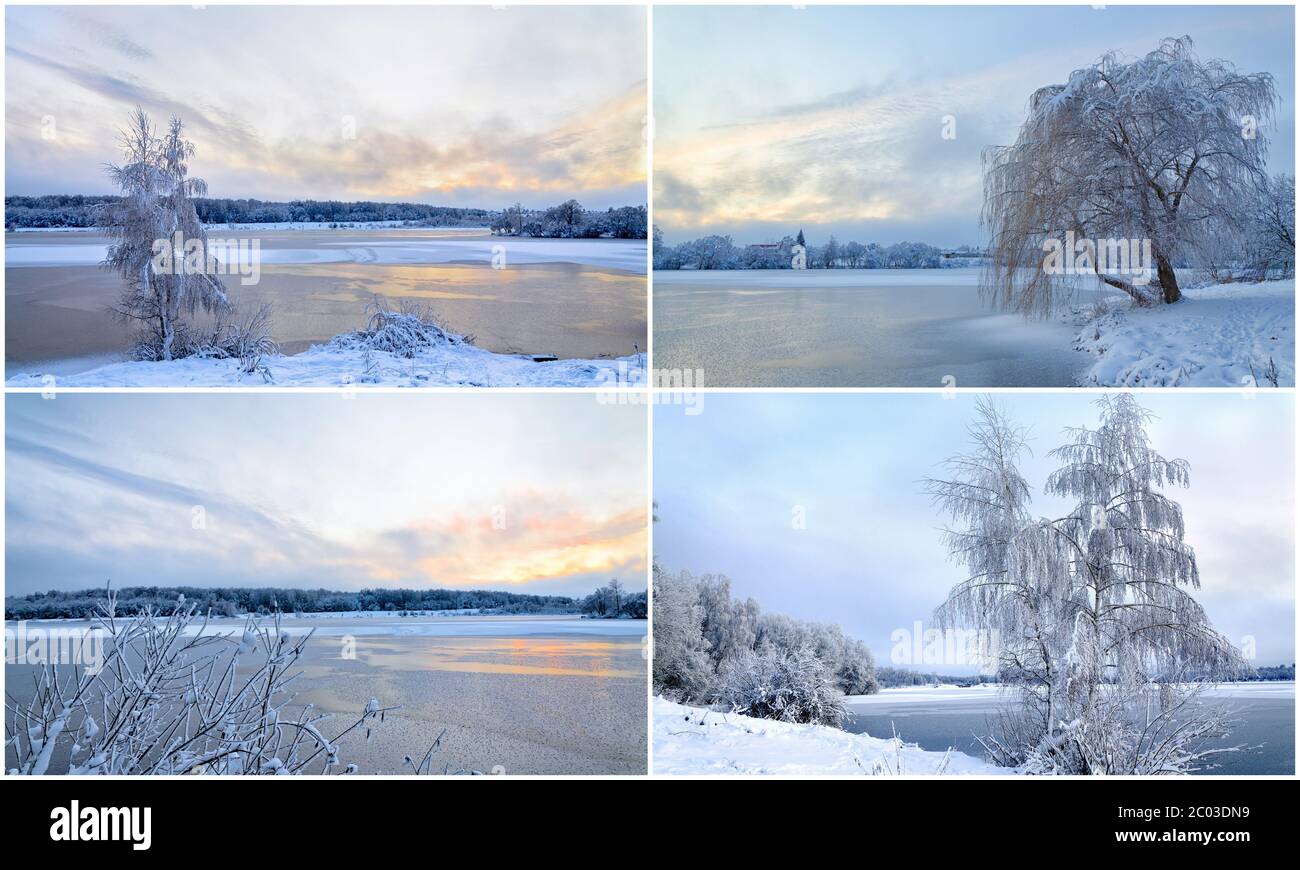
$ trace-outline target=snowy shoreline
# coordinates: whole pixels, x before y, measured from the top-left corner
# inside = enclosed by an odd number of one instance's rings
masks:
[[[1074,348],[1092,357],[1079,378],[1083,386],[1142,387],[1272,387],[1267,374],[1271,359],[1278,387],[1295,386],[1295,280],[1289,279],[1250,283],[1221,284],[1184,290],[1181,302],[1141,309],[1120,301],[1096,316],[1088,316],[1076,336]]]
[[[924,750],[899,738],[883,739],[824,726],[787,723],[718,712],[699,707],[682,705],[657,696],[653,703],[654,774],[683,775],[1012,775],[1015,771],[996,766],[958,751],[940,752]]]
[[[220,387],[230,386],[405,387],[560,387],[617,389],[645,383],[646,361],[644,353],[610,359],[580,359],[537,361],[526,355],[497,354],[465,343],[425,349],[408,358],[384,351],[341,348],[328,343],[294,355],[265,357],[262,361],[269,375],[242,373],[239,360],[191,357],[167,362],[118,361],[66,376],[32,371],[6,379],[6,387],[50,389],[61,387]]]

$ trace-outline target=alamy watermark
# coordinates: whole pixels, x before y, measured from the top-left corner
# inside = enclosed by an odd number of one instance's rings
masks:
[[[908,628],[897,628],[891,634],[891,662],[897,666],[940,666],[977,667],[983,675],[997,674],[1001,651],[1000,634],[996,630],[924,628],[923,622],[917,620]]]
[[[92,627],[77,628],[30,626],[26,620],[5,625],[5,665],[45,665],[82,666],[90,676],[98,674],[103,667],[106,633],[102,628]]]
[[[602,372],[601,382],[597,390],[597,401],[601,404],[632,405],[646,404],[682,406],[689,417],[703,413],[704,393],[702,389],[704,377],[703,369],[647,369],[642,366],[630,365],[626,360],[619,360],[617,366]]]
[[[170,275],[238,275],[243,286],[255,285],[260,281],[261,259],[259,238],[202,239],[197,237],[185,238],[181,231],[177,231],[171,239],[156,239],[152,246],[152,265],[155,273]]]
[[[1093,275],[1100,274],[1128,278],[1133,284],[1144,285],[1150,282],[1154,262],[1150,239],[1100,239],[1080,238],[1072,231],[1068,231],[1063,239],[1051,238],[1044,240],[1042,248],[1046,255],[1043,261],[1043,273],[1050,275]]]

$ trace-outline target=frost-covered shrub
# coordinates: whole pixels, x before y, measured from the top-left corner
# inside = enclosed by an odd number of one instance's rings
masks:
[[[1231,709],[1204,704],[1202,687],[1195,683],[1164,682],[1132,687],[1111,684],[1101,687],[1098,702],[1079,706],[1069,718],[1050,730],[1042,725],[1042,709],[1033,704],[1018,704],[1001,711],[993,721],[990,735],[979,739],[992,762],[1034,775],[1087,774],[1122,775],[1177,775],[1213,769],[1218,756],[1242,750],[1241,746],[1212,746],[1229,735],[1237,723]]]
[[[383,298],[377,298],[366,307],[368,319],[365,328],[335,336],[328,345],[334,349],[385,352],[409,359],[434,347],[473,344],[473,338],[452,333],[428,307],[405,299],[396,310],[392,310]]]
[[[173,324],[170,359],[191,357],[239,360],[241,373],[249,374],[260,373],[269,380],[269,370],[264,363],[264,357],[278,355],[280,349],[271,334],[271,306],[266,304],[250,315],[241,317],[234,306],[226,306],[215,311],[210,324],[205,329],[183,320]],[[164,336],[156,326],[146,326],[136,332],[130,351],[131,359],[152,362],[168,359],[164,345]]]
[[[840,726],[847,715],[842,694],[826,664],[807,646],[790,651],[769,647],[760,651],[746,650],[723,663],[714,700],[743,715],[795,723]]]
[[[208,619],[182,597],[168,614],[149,608],[125,618],[117,613],[115,594],[110,590],[91,626],[104,640],[99,668],[50,664],[39,670],[31,699],[21,704],[10,692],[6,700],[6,766],[10,774],[47,774],[56,758],[73,774],[314,774],[356,772],[356,766],[341,762],[340,740],[353,732],[368,731],[390,711],[373,698],[352,722],[326,735],[327,714],[316,713],[309,704],[291,716],[289,684],[311,633],[291,637],[280,629],[278,614],[269,625],[250,617],[238,636],[208,631]]]

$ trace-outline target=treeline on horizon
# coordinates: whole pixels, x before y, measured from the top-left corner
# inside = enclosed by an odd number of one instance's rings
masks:
[[[556,238],[579,237],[647,238],[646,206],[630,206],[599,211],[584,209],[575,199],[547,209],[531,210],[518,205],[500,210],[367,201],[295,200],[287,202],[223,198],[197,198],[193,200],[200,221],[205,224],[254,224],[301,223],[342,224],[388,222],[410,226],[487,227],[498,233]],[[88,228],[96,226],[99,210],[120,200],[117,195],[41,195],[5,197],[5,229]]]
[[[805,243],[807,269],[893,269],[942,268],[966,266],[979,262],[986,254],[980,249],[965,245],[953,250],[946,250],[921,242],[901,242],[890,245],[852,241],[840,243],[833,234],[823,245]],[[799,239],[789,236],[767,245],[737,245],[731,235],[711,235],[673,245],[667,244],[659,228],[655,227],[653,235],[653,268],[657,270],[741,270],[792,269],[791,258],[794,244],[802,241],[802,230]]]
[[[646,618],[647,592],[629,593],[616,580],[583,598],[515,593],[493,590],[413,589],[364,589],[356,592],[272,587],[131,586],[116,589],[118,612],[131,613],[147,607],[167,612],[182,598],[214,616],[234,617],[249,613],[266,615],[272,613],[391,612],[472,610],[498,614],[582,614],[598,618]],[[5,597],[6,620],[81,618],[91,617],[107,597],[104,588],[75,591],[52,591]]]

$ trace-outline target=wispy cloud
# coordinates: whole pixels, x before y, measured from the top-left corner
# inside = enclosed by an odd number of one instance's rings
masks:
[[[643,586],[646,566],[643,409],[601,406],[582,396],[501,396],[470,401],[443,395],[437,403],[392,396],[340,404],[335,397],[216,397],[61,396],[51,403],[30,395],[9,397],[6,446],[7,586],[10,592],[94,587],[104,582],[221,585],[470,587],[581,593],[615,576],[631,587]],[[547,423],[537,415],[558,413],[562,420]]]
[[[626,8],[511,9],[334,7],[317,9],[226,7],[197,10],[162,7],[68,8],[8,8],[6,178],[10,193],[105,192],[102,165],[116,160],[115,134],[131,108],[141,106],[160,122],[173,115],[184,120],[198,149],[193,169],[208,180],[213,196],[276,198],[369,198],[499,206],[517,199],[536,205],[572,195],[595,207],[645,200],[645,10]],[[42,134],[46,117],[57,124],[54,139]]]
[[[738,241],[762,241],[805,226],[819,243],[831,232],[871,241],[921,240],[945,245],[980,242],[981,154],[986,147],[1012,141],[1034,89],[1061,80],[1110,49],[1134,56],[1152,50],[1162,37],[1191,32],[1205,56],[1226,57],[1251,70],[1264,69],[1278,77],[1284,116],[1272,134],[1278,171],[1293,162],[1293,78],[1291,10],[1184,8],[1171,20],[1168,10],[1060,8],[826,7],[804,9],[667,7],[655,13],[655,217],[671,242],[715,231],[734,234]]]

